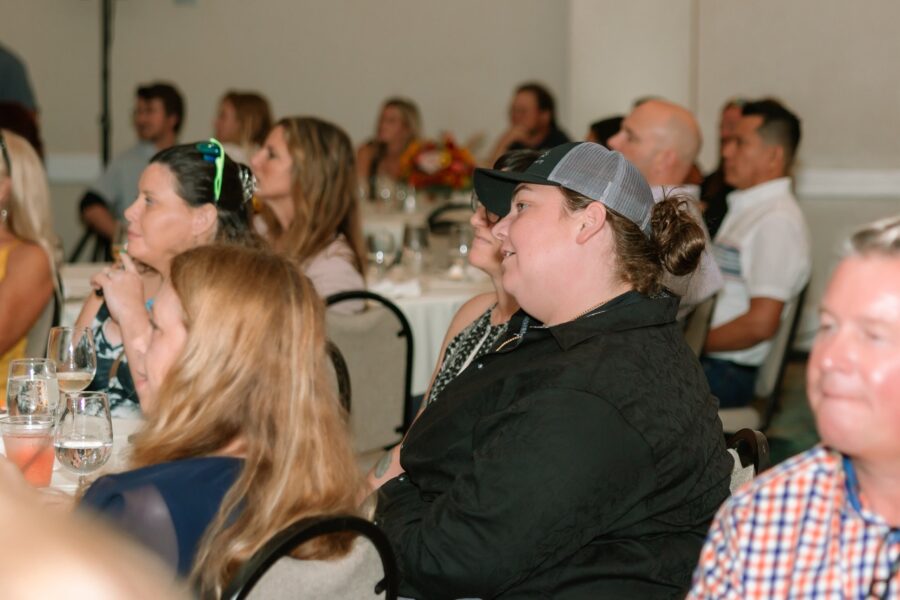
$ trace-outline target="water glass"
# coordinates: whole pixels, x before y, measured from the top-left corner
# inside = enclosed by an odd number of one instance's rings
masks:
[[[14,360],[10,362],[7,384],[7,408],[10,415],[18,415],[39,414],[54,415],[59,402],[59,396],[56,370],[53,361],[46,359],[27,358]]]
[[[52,441],[53,420],[49,414],[0,416],[0,425],[6,456],[21,470],[27,482],[36,487],[47,487],[51,481],[54,455]]]
[[[404,265],[416,276],[421,275],[426,266],[428,249],[428,228],[426,224],[418,225],[408,223],[405,225],[403,237],[404,241],[403,260]]]
[[[59,388],[64,392],[77,391],[85,389],[93,379],[96,369],[96,354],[94,341],[91,329],[87,328],[63,327],[55,327],[50,330],[47,352],[47,358],[54,362],[56,369]]]
[[[377,230],[367,236],[368,257],[371,264],[375,265],[378,277],[381,278],[393,263],[396,257],[396,243],[393,235],[388,230]]]
[[[53,444],[57,460],[66,468],[79,476],[78,494],[82,494],[86,476],[100,469],[109,459],[112,452],[113,434],[109,405],[106,393],[100,392],[75,392],[65,394],[65,403],[61,410],[60,417],[53,435]]]

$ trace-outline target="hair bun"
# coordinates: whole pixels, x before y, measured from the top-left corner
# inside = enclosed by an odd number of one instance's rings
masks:
[[[250,168],[241,163],[237,163],[238,174],[241,183],[243,198],[242,204],[245,205],[252,200],[257,187],[257,181]]]
[[[682,195],[668,196],[654,206],[651,221],[652,231],[651,238],[658,248],[661,265],[669,272],[677,276],[687,275],[696,269],[706,244],[706,235],[690,212],[689,203],[694,201],[690,198]]]

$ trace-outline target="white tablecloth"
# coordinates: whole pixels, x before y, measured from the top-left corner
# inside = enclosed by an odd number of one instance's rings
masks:
[[[491,289],[490,281],[483,276],[478,277],[471,281],[450,281],[434,275],[422,278],[419,295],[383,293],[397,304],[409,321],[413,332],[414,346],[412,389],[414,394],[422,394],[426,389],[439,354],[442,340],[453,317],[462,304],[475,295]],[[106,265],[99,263],[64,265],[61,271],[65,301],[62,325],[71,325],[75,322],[85,299],[91,291],[89,280]]]

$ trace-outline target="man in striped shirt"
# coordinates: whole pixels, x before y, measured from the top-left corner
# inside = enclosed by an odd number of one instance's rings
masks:
[[[839,265],[822,300],[819,331],[809,359],[807,391],[823,444],[771,470],[737,492],[721,509],[709,532],[689,599],[847,598],[900,598],[900,370],[900,215],[874,224],[856,234],[852,240],[853,253]]]

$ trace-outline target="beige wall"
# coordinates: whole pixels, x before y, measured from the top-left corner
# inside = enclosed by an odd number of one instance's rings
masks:
[[[900,18],[900,3],[893,0],[867,0],[860,2],[841,0],[699,0],[698,109],[708,139],[712,139],[719,106],[727,97],[738,94],[752,97],[770,94],[780,97],[802,117],[804,133],[800,156],[802,165],[821,168],[896,169],[900,164],[900,52],[900,38],[895,30]],[[712,164],[712,144],[704,154],[706,164]]]
[[[635,99],[650,95],[660,95],[687,105],[691,105],[693,76],[691,67],[692,47],[693,0],[570,0],[569,41],[571,121],[572,135],[584,136],[591,121],[628,112]]]

